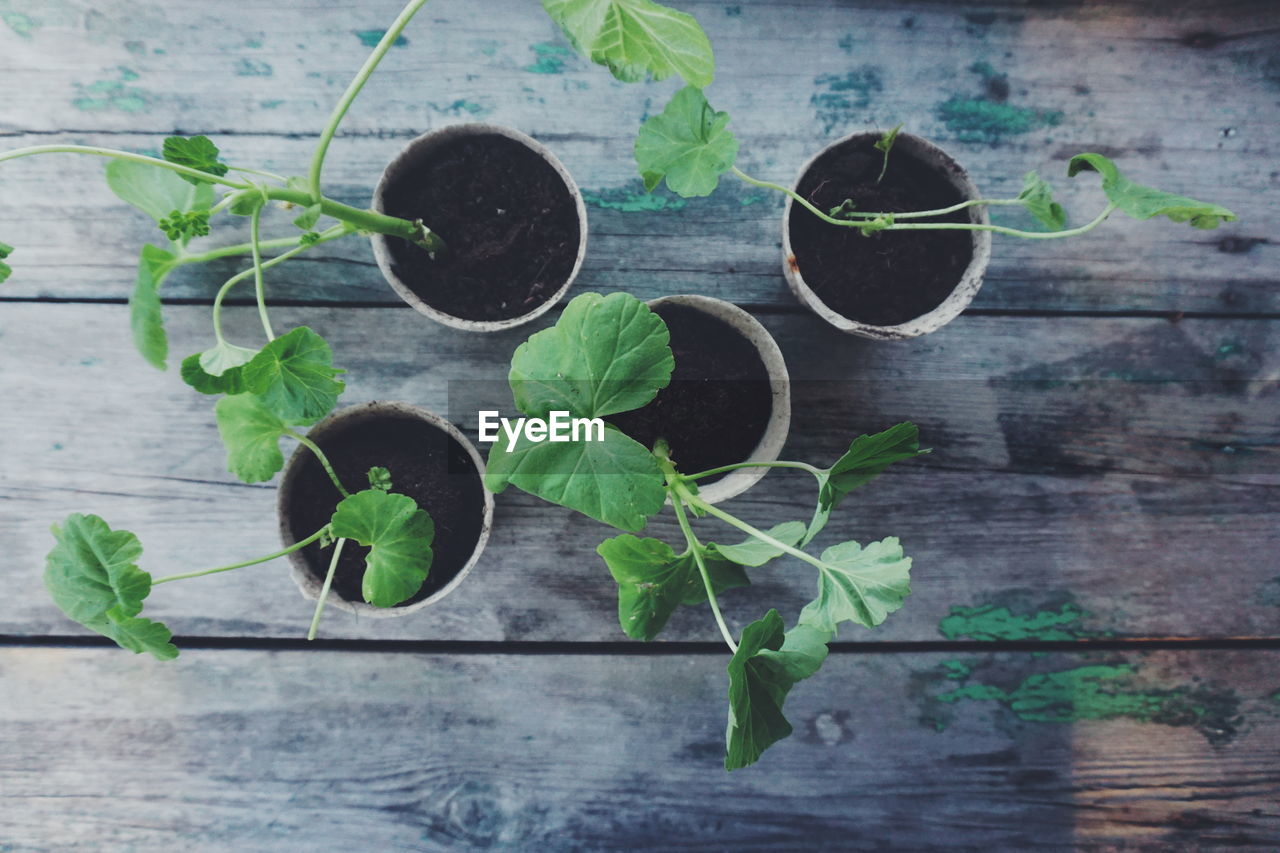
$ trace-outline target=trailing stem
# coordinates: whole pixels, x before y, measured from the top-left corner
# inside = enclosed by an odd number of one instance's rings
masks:
[[[328,529],[328,524],[306,538],[286,548],[265,556],[226,566],[167,576],[153,581],[152,586],[168,582],[187,579],[234,570],[270,561],[298,550],[321,538]]]

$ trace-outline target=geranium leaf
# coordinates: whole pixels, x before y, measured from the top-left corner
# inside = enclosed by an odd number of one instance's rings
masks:
[[[314,422],[331,411],[344,388],[344,383],[333,378],[343,371],[332,367],[332,352],[327,342],[308,327],[301,326],[270,342],[241,368],[246,388],[261,397],[263,403],[285,422],[296,424]]]
[[[1063,230],[1068,222],[1064,208],[1053,199],[1052,188],[1035,170],[1026,173],[1022,190],[1017,198],[1028,211],[1051,231]]]
[[[485,479],[486,486],[495,493],[501,493],[509,483],[529,493],[554,503],[574,509],[592,518],[626,531],[637,531],[643,528],[648,518],[661,510],[666,497],[663,475],[653,454],[637,442],[611,427],[606,427],[603,441],[551,442],[531,442],[522,433],[510,453],[506,452],[509,440],[503,435],[491,445]]]
[[[707,546],[713,553],[741,566],[758,567],[785,553],[781,548],[750,536],[746,541],[733,545],[722,545],[709,542]],[[805,535],[806,526],[803,522],[793,521],[776,525],[765,533],[782,543],[793,546],[797,545]]]
[[[288,425],[256,396],[250,393],[220,398],[214,407],[219,433],[226,449],[228,470],[243,482],[252,483],[268,481],[283,468],[284,458],[279,446],[279,439],[288,430]]]
[[[164,140],[162,152],[164,159],[172,163],[205,172],[220,177],[226,174],[229,169],[228,165],[219,160],[220,151],[208,137],[201,135],[191,137],[171,136]],[[181,179],[192,184],[208,186],[208,182],[192,176],[174,174]]]
[[[141,355],[156,368],[165,370],[168,352],[167,335],[164,328],[159,289],[176,264],[176,257],[173,253],[147,243],[141,251],[134,289],[129,297],[130,321],[135,345]]]
[[[1074,176],[1084,170],[1096,171],[1102,176],[1102,188],[1108,199],[1129,216],[1142,220],[1164,215],[1174,222],[1188,222],[1194,227],[1202,229],[1214,229],[1222,222],[1234,221],[1237,217],[1233,212],[1221,206],[1169,193],[1136,183],[1124,177],[1110,158],[1094,153],[1082,153],[1071,158],[1068,165],[1068,177]]]
[[[880,474],[890,465],[929,452],[919,448],[918,428],[912,423],[904,422],[872,435],[861,435],[852,442],[848,450],[830,468],[818,473],[819,497],[814,516],[800,545],[807,544],[823,529],[831,513],[851,491],[863,485]]]
[[[739,646],[728,666],[729,682],[729,712],[726,740],[726,770],[740,769],[754,763],[769,746],[791,734],[792,727],[783,714],[783,706],[790,689],[799,681],[810,676],[819,669],[827,654],[830,634],[802,625],[785,634],[782,620],[776,610],[770,610],[761,620],[751,623],[743,631]]]
[[[649,77],[657,81],[678,73],[690,85],[705,87],[714,79],[714,57],[709,39],[693,17],[648,0],[542,0],[543,8],[561,28],[577,50],[592,61],[608,67],[616,78],[625,82],[636,82]]]
[[[332,518],[331,532],[334,537],[351,539],[370,548],[362,584],[363,596],[367,602],[379,607],[392,607],[417,593],[427,576],[432,560],[431,546],[434,535],[434,525],[430,515],[406,495],[386,492],[378,488],[370,488],[346,497],[338,505]]]
[[[126,530],[112,530],[103,519],[95,515],[73,514],[52,528],[56,543],[45,559],[44,583],[55,603],[69,618],[116,641],[122,647],[135,652],[149,651],[160,660],[175,658],[179,651],[169,641],[172,635],[163,624],[138,617],[151,588],[151,576],[136,565],[143,548],[134,534]]]
[[[674,95],[662,112],[649,118],[641,127],[635,143],[635,158],[646,189],[653,191],[664,179],[672,191],[684,197],[707,196],[716,189],[720,175],[734,167],[739,143],[727,126],[729,113],[713,111],[700,89],[688,85]]]
[[[657,392],[668,385],[674,362],[668,343],[670,335],[663,321],[644,302],[620,291],[606,297],[596,293],[584,293],[571,300],[554,326],[536,333],[518,347],[512,357],[509,379],[517,407],[528,416],[545,417],[552,411],[567,411],[574,417],[601,417],[638,408],[650,402]]]
[[[910,592],[910,577],[911,558],[905,557],[897,537],[887,537],[864,548],[855,541],[842,542],[827,549],[821,554],[817,598],[804,607],[800,616],[800,623],[833,634],[841,622],[851,621],[869,628],[881,624],[888,614],[899,609]]]
[[[635,639],[651,640],[661,631],[679,604],[697,604],[707,600],[706,589],[692,551],[677,556],[666,543],[656,539],[623,534],[606,540],[597,547],[597,553],[605,560],[618,587],[618,610],[620,626],[627,635]],[[740,566],[718,557],[704,548],[702,554],[715,592],[746,585],[750,582]]]

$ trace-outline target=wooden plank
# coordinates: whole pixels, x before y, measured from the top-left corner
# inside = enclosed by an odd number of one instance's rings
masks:
[[[1280,836],[1280,732],[1272,694],[1280,680],[1280,657],[1274,652],[1160,652],[1142,656],[1016,655],[837,655],[788,698],[787,711],[797,733],[765,754],[758,766],[729,775],[721,769],[725,711],[724,657],[475,656],[232,651],[192,652],[164,666],[111,650],[7,649],[0,652],[7,699],[1,706],[0,837],[13,849],[173,850],[176,839],[211,849],[291,850],[512,848],[669,850],[679,849],[1273,849]]]
[[[906,607],[875,632],[850,631],[845,639],[926,640],[953,634],[952,607],[1006,608],[1031,623],[1072,603],[1090,615],[1067,619],[1066,635],[1273,636],[1280,593],[1280,482],[1277,324],[1253,320],[1049,319],[963,318],[938,335],[888,347],[823,330],[809,316],[765,315],[796,377],[793,434],[786,456],[828,465],[852,435],[913,418],[935,452],[862,490],[829,530],[829,541],[899,535],[915,559],[915,592]],[[74,511],[92,511],[140,535],[146,548],[144,567],[162,574],[222,564],[275,550],[274,489],[236,484],[226,472],[208,400],[145,365],[132,350],[123,306],[10,304],[0,314],[0,393],[5,452],[0,459],[0,525],[9,596],[0,614],[0,635],[68,634],[77,631],[50,604],[38,578],[51,523]],[[326,617],[325,636],[495,640],[618,640],[614,586],[593,550],[609,530],[571,512],[513,493],[500,497],[494,537],[478,569],[450,599],[413,619],[367,622],[333,611]],[[345,400],[402,399],[443,412],[471,432],[481,400],[509,410],[504,361],[528,331],[475,336],[432,325],[410,310],[287,308],[275,312],[279,328],[306,322],[331,339],[350,386]],[[161,588],[148,606],[182,635],[299,637],[310,612],[279,564]],[[736,629],[774,605],[793,615],[814,594],[810,570],[797,564],[756,571],[757,587],[725,596],[729,619]],[[754,524],[769,524],[803,515],[814,497],[807,477],[775,473],[731,507]],[[179,356],[205,345],[206,308],[168,306],[169,327]],[[677,613],[665,638],[715,641],[716,631],[704,609]],[[230,309],[227,330],[248,344],[257,332],[253,309]],[[679,540],[668,515],[651,526],[651,535]]]
[[[1267,227],[1280,102],[1275,96],[1277,35],[1266,2],[1171,10],[1150,4],[1028,7],[787,4],[689,3],[714,38],[721,68],[714,99],[734,115],[746,169],[786,183],[806,157],[845,131],[898,122],[949,147],[989,194],[1015,194],[1024,171],[1035,167],[1054,179],[1065,202],[1081,220],[1101,203],[1097,187],[1061,177],[1066,156],[1084,149],[1112,154],[1134,178],[1225,203],[1243,220],[1216,232],[1121,220],[1086,238],[1045,244],[1001,239],[977,307],[1039,312],[1064,310],[1265,313],[1280,312],[1275,236]],[[630,152],[636,121],[660,107],[671,86],[623,86],[570,54],[545,15],[513,0],[493,10],[503,28],[469,20],[466,3],[443,0],[418,21],[350,115],[326,173],[337,197],[362,204],[386,161],[408,136],[458,120],[480,118],[517,126],[550,143],[588,191],[594,238],[582,281],[587,288],[627,289],[647,297],[693,289],[754,305],[795,305],[778,274],[778,201],[734,182],[708,200],[659,199],[660,212],[639,191]],[[23,34],[1,26],[0,73],[21,83],[0,107],[0,131],[11,146],[66,140],[149,149],[174,130],[213,133],[235,161],[296,173],[304,170],[314,136],[365,50],[366,28],[345,8],[318,9],[295,0],[250,9],[179,2],[143,15],[115,0],[87,11],[68,4],[9,4],[32,22]],[[8,296],[120,297],[131,282],[136,250],[155,230],[114,203],[97,181],[50,199],[48,191],[98,167],[54,159],[0,168],[0,236],[20,248]],[[329,301],[396,301],[371,266],[368,248],[353,241],[322,262],[298,263],[274,279],[281,296]],[[224,265],[173,282],[174,296],[206,296],[231,267]],[[373,28],[390,20],[399,1],[362,4],[358,17]]]

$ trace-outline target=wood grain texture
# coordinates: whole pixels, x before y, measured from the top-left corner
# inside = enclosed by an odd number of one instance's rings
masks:
[[[1156,653],[1144,656],[984,655],[957,660],[938,655],[838,655],[792,693],[785,709],[797,732],[748,769],[727,775],[722,768],[726,682],[723,657],[457,656],[224,651],[188,653],[166,666],[114,651],[0,649],[0,671],[12,689],[0,709],[0,837],[10,850],[172,850],[176,840],[207,850],[699,849],[980,850],[1003,849],[1273,849],[1280,838],[1280,727],[1271,693],[1280,682],[1277,653]],[[1072,677],[1091,685],[1045,717],[1044,705],[957,697],[968,687],[1057,700],[1031,686]]]
[[[906,607],[873,633],[851,628],[844,639],[935,640],[950,608],[992,605],[1031,615],[1073,599],[1087,613],[1072,631],[1161,636],[1274,636],[1280,598],[1280,388],[1276,324],[1251,320],[961,318],[940,333],[899,345],[879,345],[827,330],[810,316],[772,315],[762,318],[780,342],[796,382],[792,438],[784,456],[828,465],[853,436],[911,418],[935,452],[864,487],[838,514],[823,542],[899,535],[915,561],[914,594]],[[139,534],[147,551],[142,565],[158,575],[227,563],[275,550],[274,488],[239,484],[227,473],[209,399],[147,366],[132,350],[123,305],[10,304],[0,314],[0,393],[5,452],[0,464],[0,524],[9,601],[0,611],[0,634],[76,633],[50,603],[39,579],[51,523],[74,511],[90,511]],[[620,639],[613,584],[593,548],[611,530],[568,511],[513,492],[500,496],[494,536],[476,572],[444,602],[412,618],[367,623],[335,611],[326,616],[326,637],[563,641]],[[307,323],[331,340],[350,386],[344,400],[398,399],[442,411],[474,436],[477,408],[511,409],[504,364],[527,331],[478,336],[436,327],[409,309],[289,308],[276,311],[278,327]],[[148,607],[182,635],[299,637],[310,612],[279,563],[159,588]],[[814,580],[807,566],[782,563],[754,572],[757,587],[725,596],[730,622],[738,628],[775,604],[791,615],[813,596]],[[803,514],[814,498],[808,476],[775,472],[730,508],[764,527]],[[169,327],[178,355],[204,347],[208,312],[200,306],[168,306]],[[715,641],[715,628],[704,608],[677,613],[664,638]],[[229,310],[229,334],[258,335],[252,308]],[[669,514],[650,527],[650,535],[680,541]],[[708,537],[727,530],[709,519]]]
[[[990,195],[1016,195],[1023,172],[1034,167],[1051,179],[1078,222],[1102,204],[1093,181],[1065,179],[1065,159],[1083,149],[1106,152],[1137,180],[1224,203],[1243,219],[1215,232],[1117,219],[1102,232],[1056,243],[1000,240],[977,308],[1023,311],[1125,311],[1278,314],[1277,235],[1266,197],[1280,184],[1273,128],[1280,120],[1276,32],[1267,2],[1169,8],[1167,4],[1040,5],[744,4],[690,3],[717,47],[721,75],[711,94],[743,140],[742,165],[762,177],[789,183],[806,157],[845,132],[904,121],[911,130],[946,145]],[[384,165],[408,137],[453,122],[478,118],[513,125],[549,143],[588,192],[593,237],[581,284],[592,289],[624,289],[646,296],[694,290],[751,305],[795,306],[779,275],[778,199],[733,181],[705,201],[642,196],[630,153],[637,122],[663,105],[673,85],[623,86],[572,54],[545,14],[518,0],[487,3],[493,18],[473,22],[463,0],[439,0],[415,21],[348,118],[325,173],[332,193],[363,205]],[[300,173],[327,112],[367,50],[364,39],[393,16],[399,0],[362,4],[358,10],[291,1],[267,5],[10,2],[12,22],[0,26],[0,75],[15,83],[0,109],[0,137],[7,147],[63,140],[154,150],[170,131],[213,133],[235,163]],[[20,248],[8,296],[119,297],[129,290],[138,246],[155,235],[149,224],[123,207],[93,178],[100,165],[53,157],[0,167],[0,236]],[[277,295],[316,301],[397,301],[373,270],[368,246],[352,241],[272,276]],[[169,294],[205,298],[232,267],[225,263],[177,278]]]

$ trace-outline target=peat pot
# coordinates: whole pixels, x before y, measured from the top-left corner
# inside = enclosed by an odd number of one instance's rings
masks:
[[[476,564],[488,541],[493,519],[493,496],[483,487],[484,462],[470,441],[448,421],[428,411],[399,402],[371,402],[342,409],[321,421],[307,434],[329,457],[338,477],[351,492],[368,487],[367,471],[376,465],[390,470],[391,491],[408,495],[432,516],[435,528],[432,564],[422,589],[407,601],[390,609],[365,604],[360,588],[367,549],[350,540],[344,546],[327,605],[368,618],[404,617],[440,600],[456,588]],[[299,446],[285,468],[278,494],[278,519],[284,545],[291,545],[320,528],[331,516],[341,497],[313,453],[306,446]],[[333,550],[314,543],[289,555],[293,578],[306,598],[318,599]]]
[[[802,303],[839,330],[877,340],[903,340],[935,331],[962,313],[980,289],[990,255],[990,231],[945,230],[881,232],[865,237],[858,229],[825,223],[788,197],[785,205],[782,226],[783,272],[792,291]],[[851,198],[857,210],[894,213],[940,209],[981,196],[963,168],[945,152],[920,137],[901,132],[892,148],[883,181],[877,182],[884,155],[874,147],[880,132],[851,134],[825,148],[803,165],[793,190],[825,212]],[[985,206],[976,206],[926,220],[989,224]]]
[[[495,332],[528,323],[548,311],[565,295],[580,270],[587,247],[587,216],[581,193],[565,167],[544,145],[516,130],[492,124],[473,123],[450,126],[415,137],[388,165],[375,190],[372,209],[409,220],[420,219],[446,242],[447,250],[434,256],[405,240],[374,233],[371,238],[377,264],[392,288],[417,311],[446,325],[470,331]]]

